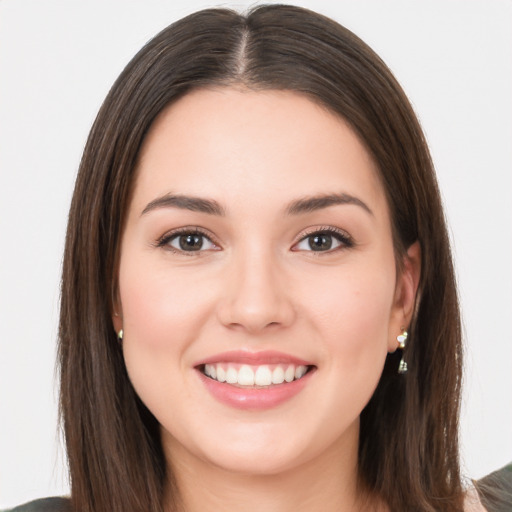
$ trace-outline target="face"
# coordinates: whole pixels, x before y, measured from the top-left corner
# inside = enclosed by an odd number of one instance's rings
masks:
[[[360,414],[377,385],[387,353],[396,349],[396,337],[407,322],[413,291],[409,274],[397,275],[387,203],[374,162],[349,126],[342,120],[298,93],[273,91],[261,92],[221,88],[192,92],[164,111],[154,124],[141,150],[135,186],[122,239],[119,272],[118,317],[114,317],[115,328],[124,330],[123,348],[127,371],[137,393],[160,423],[165,451],[171,461],[186,457],[232,471],[270,474],[290,469],[334,453],[356,453]]]

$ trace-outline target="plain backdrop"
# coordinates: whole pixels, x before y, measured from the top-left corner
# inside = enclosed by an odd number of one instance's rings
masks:
[[[149,0],[0,0],[0,509],[34,498],[68,492],[63,449],[59,441],[56,413],[57,390],[54,375],[61,257],[66,221],[74,179],[89,128],[108,89],[127,62],[150,37],[176,19],[201,8],[220,5],[196,0],[165,1]],[[512,2],[505,0],[414,0],[332,1],[297,1],[337,20],[363,38],[388,63],[409,96],[427,134],[439,178],[452,237],[465,325],[466,372],[461,430],[463,468],[467,476],[480,477],[512,460],[512,80]],[[221,4],[244,9],[254,2]]]

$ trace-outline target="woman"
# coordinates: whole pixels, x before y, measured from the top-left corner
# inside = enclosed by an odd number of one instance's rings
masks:
[[[437,186],[422,131],[402,91],[380,59],[354,35],[324,17],[297,8],[273,6],[254,9],[247,17],[223,10],[204,11],[179,21],[152,40],[125,69],[104,103],[85,149],[71,210],[64,263],[60,333],[61,405],[70,465],[73,510],[194,510],[200,508],[265,510],[463,510],[464,495],[458,464],[457,431],[461,370],[460,324],[450,253]]]

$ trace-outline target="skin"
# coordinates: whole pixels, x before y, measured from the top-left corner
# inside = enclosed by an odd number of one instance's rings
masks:
[[[378,383],[387,353],[397,349],[396,336],[410,323],[419,275],[420,257],[418,245],[414,243],[403,260],[403,273],[397,275],[388,207],[375,163],[350,127],[343,120],[298,93],[278,91],[257,92],[227,87],[194,91],[166,109],[154,123],[142,147],[133,194],[122,239],[118,281],[119,287],[114,328],[124,330],[123,350],[129,376],[139,396],[160,423],[164,450],[186,510],[264,510],[274,512],[311,510],[338,511],[362,510],[356,479],[359,416]],[[277,407],[260,411],[239,410],[217,401],[206,389],[194,366],[199,360],[230,350],[278,350],[313,363],[316,369],[300,393]],[[170,206],[148,208],[149,204],[167,194],[184,195],[216,200],[225,212],[222,216]],[[348,194],[365,204],[339,204],[291,215],[285,212],[292,201],[333,192]],[[183,228],[199,228],[207,234],[202,251],[180,251],[177,237],[162,245],[162,236]],[[327,228],[339,229],[352,243],[333,237],[331,250],[313,251],[307,236]],[[379,508],[378,500],[367,497],[374,510]]]

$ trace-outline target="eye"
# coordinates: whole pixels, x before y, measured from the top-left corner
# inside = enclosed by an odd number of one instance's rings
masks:
[[[175,232],[165,235],[159,240],[158,245],[160,247],[168,248],[176,252],[187,252],[187,253],[213,250],[217,250],[218,246],[207,236],[202,232],[195,230],[188,230],[184,231]]]
[[[309,234],[298,242],[292,249],[298,251],[329,252],[335,251],[337,249],[345,247],[353,247],[353,240],[347,235],[339,231],[332,228],[315,231]]]

